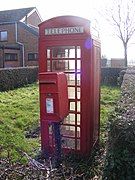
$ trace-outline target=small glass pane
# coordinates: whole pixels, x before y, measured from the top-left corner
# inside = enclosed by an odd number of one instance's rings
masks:
[[[80,101],[77,101],[77,112],[80,112]]]
[[[80,46],[77,46],[77,58],[81,58],[81,51]]]
[[[52,125],[49,125],[49,134],[52,135]]]
[[[77,88],[77,99],[80,99],[80,88]]]
[[[53,60],[52,63],[52,67],[53,71],[64,71],[71,72],[75,72],[75,60]]]
[[[77,72],[80,72],[81,68],[81,61],[79,60],[77,60]]]
[[[60,71],[64,72],[65,71],[66,63],[64,60],[53,60],[52,63],[52,70],[55,71]]]
[[[77,127],[77,137],[80,137],[80,127]]]
[[[77,85],[80,86],[80,74],[77,74]]]
[[[73,87],[68,87],[68,98],[75,99],[75,88]]]
[[[7,41],[7,31],[1,31],[0,34],[0,40],[3,41]]]
[[[56,46],[58,47],[53,47],[52,50],[52,57],[55,58],[75,58],[75,46]]]
[[[75,149],[75,139],[67,138],[63,137],[62,140],[63,144],[62,142],[62,145],[64,148]]]
[[[75,114],[70,114],[64,119],[64,123],[69,124],[75,124]]]
[[[62,135],[66,136],[75,137],[75,127],[73,126],[62,126],[61,131]]]
[[[68,74],[66,75],[67,77],[68,85],[75,85],[75,74]]]
[[[71,111],[75,111],[75,102],[70,102],[70,109]]]
[[[75,60],[70,60],[69,59],[68,64],[67,70],[71,72],[75,72]]]
[[[77,114],[77,125],[80,125],[80,114]]]
[[[47,60],[47,71],[50,71],[50,60]]]
[[[77,139],[77,150],[80,150],[80,139]]]
[[[47,58],[50,58],[50,49],[47,49]]]

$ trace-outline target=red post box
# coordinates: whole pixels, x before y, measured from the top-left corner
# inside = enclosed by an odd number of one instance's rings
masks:
[[[41,120],[46,120],[52,122],[57,122],[63,120],[68,114],[68,100],[67,81],[66,76],[64,73],[60,72],[47,72],[45,73],[40,73],[39,75],[40,93],[40,98],[41,116]]]

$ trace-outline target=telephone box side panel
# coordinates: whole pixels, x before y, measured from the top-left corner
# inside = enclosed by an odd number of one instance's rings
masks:
[[[92,81],[92,72],[91,74],[92,68],[92,62],[91,51],[91,47],[86,46],[85,44],[85,40],[84,40],[82,45],[83,49],[82,50],[82,54],[83,60],[82,58],[81,79],[81,83],[82,81],[81,88],[81,106],[82,104],[81,109],[82,118],[81,121],[81,145],[83,154],[86,153],[88,154],[91,148],[88,148],[89,145],[91,147],[92,143],[91,145],[92,127],[91,125],[92,121],[93,103],[91,100],[92,91],[91,93]]]
[[[94,52],[95,46],[95,40],[91,39],[91,47],[90,45],[88,50],[86,47],[83,51],[85,57],[82,62],[82,87],[85,89],[82,89],[82,102],[83,106],[82,111],[82,120],[84,124],[85,119],[84,121],[85,115],[86,115],[86,127],[83,129],[82,130],[83,135],[84,133],[84,129],[85,129],[86,133],[86,140],[87,146],[86,144],[87,153],[90,155],[93,144],[95,136],[95,131],[94,129],[96,125],[96,133],[99,132],[99,128],[97,131],[97,126],[99,123],[99,119],[97,120],[97,116],[99,117],[99,91],[95,90],[100,88],[99,83],[99,78],[97,78],[99,73],[99,69],[97,69],[97,64],[94,63],[97,63],[97,56]],[[87,103],[85,103],[86,100]],[[87,113],[85,114],[83,114],[83,113]],[[95,114],[97,113],[97,115]],[[100,47],[99,48],[100,50]],[[99,87],[96,87],[97,86]],[[87,104],[87,107],[86,105]]]
[[[93,131],[94,129],[93,136],[93,145],[97,143],[99,139],[100,125],[100,70],[101,72],[100,61],[101,56],[100,53],[100,43],[99,43],[96,41],[94,41],[94,47],[93,54],[94,52],[95,59],[93,67],[94,71],[94,79],[93,77],[94,83],[94,96],[93,94],[94,100],[94,124]]]
[[[87,63],[86,63],[88,67],[87,68],[88,73],[89,73],[87,78],[89,79],[88,85],[86,86],[88,86],[87,99],[88,104],[87,111],[88,115],[87,120],[87,125],[86,129],[87,133],[87,153],[90,154],[91,152],[93,140],[93,118],[94,108],[93,104],[94,100],[93,93],[94,90],[93,85],[94,84],[93,80],[94,76],[93,69],[94,58],[93,51],[93,39],[90,39],[91,45],[88,50],[87,57]]]

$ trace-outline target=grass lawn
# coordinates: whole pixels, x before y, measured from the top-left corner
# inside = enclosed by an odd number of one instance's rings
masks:
[[[117,102],[119,98],[120,94],[120,89],[119,87],[105,86],[101,86],[101,91],[100,108],[100,138],[101,142],[105,143],[106,139],[107,139],[108,131],[108,118],[113,112],[114,114],[115,108],[117,106]]]
[[[2,154],[3,156],[7,156],[7,151],[8,153],[10,149],[10,155],[14,158],[12,159],[16,161],[19,157],[18,150],[21,150],[26,152],[32,156],[35,153],[40,149],[40,139],[39,137],[35,138],[26,138],[26,133],[27,135],[29,131],[33,131],[35,129],[39,127],[39,99],[38,84],[36,83],[31,85],[30,85],[23,88],[19,88],[19,89],[6,92],[0,92],[0,144],[3,150]],[[115,106],[117,103],[118,98],[120,93],[120,89],[115,87],[103,86],[101,88],[101,142],[104,143],[107,137],[108,117],[111,112],[114,111]]]
[[[10,155],[14,158],[12,159],[17,160],[19,156],[18,154],[18,150],[21,150],[26,152],[31,153],[35,151],[35,149],[39,149],[40,144],[39,142],[39,138],[25,138],[25,135],[32,129],[39,127],[39,103],[38,86],[37,84],[33,84],[23,88],[19,88],[19,89],[6,92],[0,92],[0,144],[4,150],[2,154],[4,156],[6,156],[8,151],[10,150]]]

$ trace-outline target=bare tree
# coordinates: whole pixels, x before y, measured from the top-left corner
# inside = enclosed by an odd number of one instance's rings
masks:
[[[106,11],[106,15],[105,17],[107,20],[111,25],[113,27],[114,33],[122,42],[123,43],[124,53],[125,66],[127,66],[127,52],[128,46],[131,41],[132,38],[133,40],[133,36],[135,33],[135,0],[113,0],[113,4],[109,5],[109,7],[107,7],[105,11]]]

